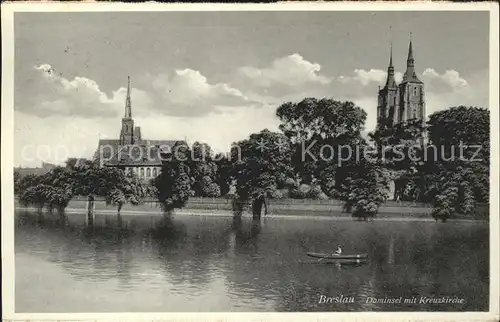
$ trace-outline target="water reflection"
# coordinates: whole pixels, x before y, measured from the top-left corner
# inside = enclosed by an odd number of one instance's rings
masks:
[[[89,225],[84,216],[74,215],[64,216],[18,212],[16,216],[16,253],[41,265],[46,262],[57,265],[74,280],[76,284],[60,286],[76,289],[89,285],[95,285],[87,296],[103,296],[111,302],[101,310],[113,311],[112,299],[116,299],[119,310],[128,303],[123,294],[137,294],[134,304],[137,311],[193,311],[206,304],[207,310],[286,311],[346,311],[367,310],[388,311],[413,310],[488,310],[488,229],[487,225],[471,224],[467,225],[431,223],[325,221],[263,218],[261,222],[247,218],[224,218],[187,216],[179,217],[138,215],[96,216],[93,225]],[[307,264],[305,255],[307,251],[327,252],[334,249],[340,243],[348,253],[369,253],[369,260],[361,265]],[[433,296],[459,296],[467,299],[463,305],[436,305],[402,304],[398,306],[367,302],[366,297],[409,297],[418,295]],[[30,287],[16,289],[16,304],[26,311],[33,307],[31,303],[38,303],[42,286],[30,282]],[[351,297],[357,300],[353,303],[318,304],[320,295]],[[15,269],[19,284],[37,268],[20,266]],[[77,302],[79,311],[92,311],[96,309],[84,299]],[[52,310],[64,310],[65,302],[53,302]]]

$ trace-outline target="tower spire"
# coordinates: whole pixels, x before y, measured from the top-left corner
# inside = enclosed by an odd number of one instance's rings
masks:
[[[408,82],[414,82],[419,83],[421,82],[416,75],[415,68],[415,63],[412,45],[412,33],[410,33],[409,47],[408,49],[407,68],[405,73],[403,77],[403,83]]]
[[[125,108],[125,118],[132,118],[131,106],[130,89],[130,76],[128,76],[127,92]]]
[[[390,58],[389,67],[393,67],[393,58],[392,47],[392,43],[391,41],[390,48]]]
[[[396,87],[396,83],[394,77],[394,69],[392,55],[392,44],[391,42],[390,49],[390,59],[388,68],[387,73],[386,87],[391,88]]]
[[[407,62],[407,67],[414,67],[414,60],[412,46],[412,34],[410,31],[410,37],[409,48]]]

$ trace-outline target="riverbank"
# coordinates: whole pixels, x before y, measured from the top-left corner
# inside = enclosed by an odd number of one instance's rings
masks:
[[[343,211],[341,202],[337,200],[281,200],[269,200],[268,211],[268,216],[278,218],[301,218],[306,217],[326,219],[347,219],[352,220],[351,214]],[[431,208],[427,205],[408,202],[399,202],[389,201],[381,206],[375,220],[401,220],[432,221]],[[175,210],[173,214],[197,216],[201,215],[218,216],[232,216],[231,200],[219,198],[191,198],[184,208]],[[121,211],[122,215],[133,214],[162,215],[162,211],[156,201],[148,201],[140,205],[135,206],[128,204],[124,205]],[[487,222],[489,218],[487,207],[479,208],[475,216],[454,216],[449,220],[472,221],[482,221]],[[76,198],[71,201],[66,209],[66,213],[87,213],[87,201],[83,198]],[[95,214],[117,214],[117,208],[106,204],[103,200],[95,200]],[[35,210],[32,208],[22,207],[16,199],[15,208],[21,210]],[[251,216],[247,210],[242,216]]]
[[[350,214],[343,213],[337,216],[325,215],[312,213],[308,214],[297,215],[289,214],[270,214],[262,218],[289,219],[303,219],[305,218],[317,220],[335,220],[343,221],[347,220],[351,221],[354,220]],[[432,222],[436,221],[432,217],[398,216],[383,214],[382,215],[378,214],[373,220],[380,221],[399,221]],[[202,216],[225,217],[231,217],[234,215],[229,211],[221,211],[217,212],[204,210],[187,211],[183,210],[176,210],[173,215],[188,216]],[[121,211],[122,216],[144,215],[155,216],[163,215],[163,213],[159,211]],[[474,219],[463,217],[455,217],[448,220],[451,222],[484,223],[488,223],[488,220]],[[99,215],[108,215],[113,216],[117,214],[116,210],[102,210],[95,213]],[[66,214],[84,214],[86,213],[84,209],[66,209]],[[16,207],[16,210],[20,210],[35,211],[35,208],[23,207]],[[245,213],[241,216],[251,218],[251,214]]]

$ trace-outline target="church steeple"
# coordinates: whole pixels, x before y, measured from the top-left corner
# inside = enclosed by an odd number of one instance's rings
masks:
[[[392,44],[391,42],[390,51],[390,58],[387,75],[386,86],[388,88],[392,88],[396,87],[396,83],[394,77],[394,70],[392,54]]]
[[[124,146],[125,145],[135,144],[136,138],[134,135],[134,121],[132,118],[131,104],[130,93],[130,77],[128,77],[127,93],[126,97],[125,108],[125,114],[122,120],[122,125],[120,137],[120,144]]]
[[[389,65],[387,71],[387,78],[385,87],[378,90],[377,117],[378,121],[377,126],[390,126],[411,120],[421,120],[424,125],[425,121],[425,102],[424,83],[418,79],[415,69],[415,63],[412,39],[410,35],[408,50],[407,63],[406,71],[400,84],[396,84],[395,77],[395,71],[393,63],[392,43],[390,49]]]
[[[393,70],[393,59],[392,55],[393,57],[392,52],[392,44],[391,42],[390,49],[390,57],[389,68],[392,68]]]
[[[408,55],[407,62],[407,67],[414,67],[414,60],[412,47],[411,34],[410,32],[410,39]]]
[[[125,109],[125,114],[124,118],[128,118],[128,119],[132,118],[131,104],[130,91],[130,76],[128,76],[127,94],[126,98]]]
[[[421,82],[418,78],[415,71],[415,63],[412,45],[411,32],[410,34],[410,39],[408,53],[407,64],[407,68],[403,78],[403,83],[410,82],[417,83],[421,83]]]

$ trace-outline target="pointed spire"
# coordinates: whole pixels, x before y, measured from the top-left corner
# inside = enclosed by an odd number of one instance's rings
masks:
[[[390,48],[390,58],[389,67],[393,67],[393,60],[392,47],[392,43],[391,41]]]
[[[394,69],[392,57],[392,44],[391,42],[390,51],[390,59],[388,68],[387,73],[386,87],[388,88],[392,88],[396,87],[396,83],[394,77]]]
[[[418,78],[415,71],[415,63],[413,51],[412,46],[412,33],[410,33],[410,37],[408,53],[407,64],[407,68],[405,73],[403,77],[403,83],[410,82],[412,82],[421,83],[421,82]]]
[[[411,38],[412,34],[410,31],[410,38],[409,47],[407,63],[407,67],[414,67],[414,60],[412,46],[412,40]]]
[[[131,106],[130,89],[130,76],[128,76],[127,94],[126,98],[125,111],[125,118],[130,118],[132,117]]]

